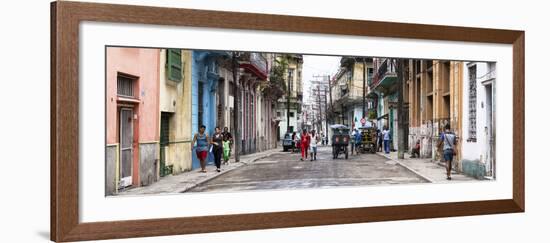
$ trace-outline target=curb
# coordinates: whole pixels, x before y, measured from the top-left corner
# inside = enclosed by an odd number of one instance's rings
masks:
[[[277,152],[275,151],[270,153],[253,158],[249,161],[246,162],[242,161],[237,163],[241,163],[230,169],[221,171],[214,176],[207,178],[201,180],[195,183],[181,191],[178,193],[183,193],[188,191],[200,185],[231,171],[243,166],[251,164],[258,160],[265,158]]]
[[[416,175],[422,179],[423,179],[429,182],[430,183],[434,183],[435,181],[419,172],[413,169],[397,160],[390,157],[384,154],[377,153],[375,153],[386,158],[397,163],[399,165],[408,170],[412,172]]]

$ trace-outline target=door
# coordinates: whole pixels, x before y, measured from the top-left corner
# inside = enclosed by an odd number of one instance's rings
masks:
[[[163,177],[171,173],[167,170],[166,161],[167,151],[169,144],[169,126],[170,114],[162,111],[161,116],[160,137],[160,166],[159,173],[161,177]]]
[[[119,187],[122,188],[127,187],[132,185],[133,159],[133,142],[134,138],[133,129],[133,110],[128,108],[122,108],[119,113],[120,129],[119,141],[120,147],[120,182]]]
[[[486,149],[487,167],[487,175],[496,178],[495,172],[494,143],[495,143],[494,138],[494,121],[493,90],[493,85],[488,83],[485,87],[486,97],[486,123],[485,127],[486,137],[486,146],[485,151]]]

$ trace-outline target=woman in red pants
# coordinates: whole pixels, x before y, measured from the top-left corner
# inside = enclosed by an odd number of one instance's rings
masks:
[[[311,138],[309,134],[306,129],[303,129],[300,142],[301,150],[301,156],[302,156],[300,160],[302,161],[305,159],[307,160],[308,149],[309,147]]]

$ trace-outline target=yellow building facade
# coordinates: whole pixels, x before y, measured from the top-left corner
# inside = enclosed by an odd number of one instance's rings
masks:
[[[191,170],[192,166],[191,141],[192,121],[191,113],[192,105],[192,80],[191,78],[192,52],[188,50],[172,49],[163,49],[160,53],[160,103],[160,128],[159,160],[160,166],[158,166],[160,176],[164,176],[170,174],[177,174]],[[181,75],[176,74],[181,71]]]

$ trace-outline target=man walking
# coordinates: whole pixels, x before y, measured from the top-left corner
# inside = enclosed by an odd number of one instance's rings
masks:
[[[387,126],[384,126],[384,128],[382,132],[384,146],[384,150],[385,154],[389,154],[390,152],[390,140],[391,136],[390,135],[390,131],[389,131]]]
[[[444,159],[446,163],[447,180],[451,180],[451,176],[452,162],[454,155],[456,155],[456,136],[455,134],[451,132],[450,125],[446,123],[444,133],[441,134],[440,140],[438,146],[441,146],[443,143],[443,153]]]
[[[356,129],[355,138],[354,136],[355,149],[357,156],[359,153],[359,148],[361,147],[362,139],[362,135],[360,130]],[[353,152],[352,153],[353,155]]]
[[[355,139],[357,132],[357,131],[355,128],[353,129],[352,130],[350,138],[354,140],[352,141],[350,141],[351,153],[353,155],[355,148]]]

